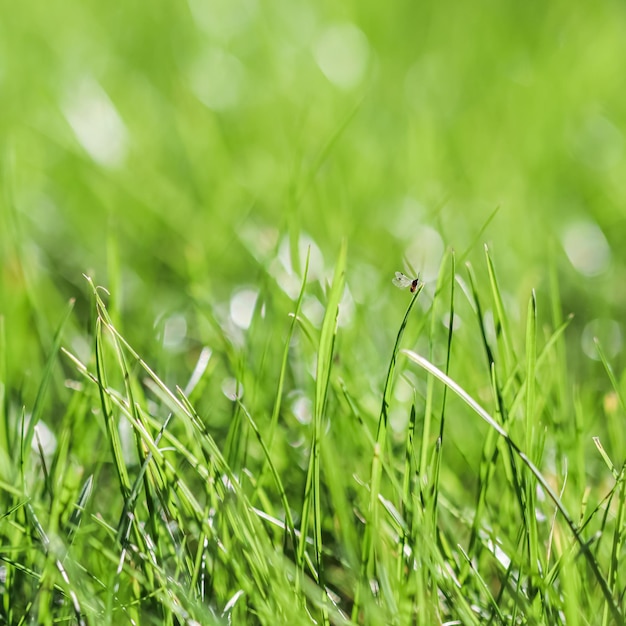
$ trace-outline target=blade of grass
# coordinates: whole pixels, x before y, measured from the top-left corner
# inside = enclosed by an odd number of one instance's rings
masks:
[[[8,353],[7,348],[5,319],[3,315],[0,315],[0,448],[2,456],[2,462],[5,467],[10,465],[11,451],[13,447],[10,436],[11,430],[8,420],[7,399],[7,365]]]
[[[22,468],[26,460],[24,446],[30,446],[33,439],[34,429],[40,419],[43,409],[45,394],[52,377],[52,373],[61,344],[63,332],[66,324],[69,319],[73,309],[75,301],[71,299],[67,307],[65,313],[55,333],[51,350],[46,362],[29,421],[22,441],[22,445],[19,450],[21,455],[21,462]]]
[[[361,608],[361,598],[363,590],[366,586],[366,580],[372,577],[374,570],[374,539],[377,535],[378,519],[378,499],[382,470],[382,464],[379,457],[385,448],[388,420],[388,410],[398,351],[408,321],[409,315],[423,288],[423,283],[420,283],[409,303],[406,310],[395,341],[383,389],[382,401],[373,453],[369,485],[370,489],[370,494],[367,517],[362,545],[360,574],[352,611],[352,619],[356,620]]]
[[[292,315],[283,353],[282,357],[276,396],[272,412],[267,443],[268,450],[271,450],[274,436],[277,425],[281,407],[286,373],[287,369],[290,346],[295,328],[299,315],[306,287],[309,267],[311,249],[309,245],[307,252],[301,287],[296,303],[295,309]]]
[[[526,337],[526,391],[525,406],[526,426],[525,430],[526,438],[526,448],[529,453],[533,450],[535,439],[535,428],[536,426],[534,417],[535,405],[535,379],[537,358],[536,349],[536,328],[537,310],[535,294],[533,290],[528,306]]]
[[[409,422],[405,444],[405,458],[403,476],[402,496],[401,503],[402,504],[401,513],[406,521],[405,527],[402,532],[402,539],[400,557],[397,562],[397,570],[396,575],[400,584],[406,581],[409,572],[408,563],[409,558],[405,555],[412,533],[413,509],[413,498],[411,497],[412,487],[414,483],[413,471],[414,463],[414,437],[416,417],[415,402],[411,406]]]
[[[557,259],[561,254],[561,244],[551,237],[549,243],[548,251],[549,255],[549,286],[552,326],[555,328],[560,328],[564,325],[563,314],[563,308],[561,298],[560,282],[557,271],[558,264]],[[567,347],[565,342],[558,342],[555,347],[555,353],[557,384],[559,403],[564,413],[570,413],[571,409],[568,391],[568,374],[569,370],[567,360]],[[573,314],[570,313],[567,319],[568,323],[573,318]]]
[[[109,397],[106,391],[108,388],[108,381],[103,351],[104,347],[102,343],[102,329],[103,321],[98,315],[95,325],[95,346],[96,376],[100,397],[101,408],[105,424],[115,468],[118,478],[123,499],[126,500],[131,492],[131,484],[123,457],[122,446],[112,408],[109,401]],[[94,290],[96,289],[90,278],[87,279]]]
[[[302,535],[298,548],[298,562],[301,569],[304,565],[305,537],[307,533],[309,513],[312,505],[313,515],[316,564],[321,588],[324,589],[322,554],[323,548],[321,526],[322,521],[320,471],[320,449],[323,426],[323,419],[329,386],[340,301],[344,290],[347,253],[347,242],[343,240],[335,270],[321,331],[317,360],[313,428],[311,450],[301,517],[301,531]],[[323,623],[328,624],[328,615],[325,608],[322,612]],[[296,578],[296,592],[298,592],[300,581]]]
[[[486,244],[484,248],[486,259],[489,278],[496,315],[494,321],[496,328],[496,336],[502,338],[504,348],[503,352],[505,371],[505,377],[508,377],[516,367],[517,360],[514,351],[507,317],[504,306],[500,289],[498,284],[492,259]]]
[[[419,487],[421,493],[427,486],[427,482],[432,478],[428,475],[428,454],[430,442],[430,434],[433,415],[433,399],[435,379],[429,376],[427,383],[426,399],[424,413],[424,419],[422,427],[422,434],[420,444],[420,450],[418,470],[419,474]],[[429,336],[429,354],[430,360],[433,360],[434,354],[434,339],[439,319],[435,312],[437,301],[442,289],[442,286],[447,276],[443,271],[440,271],[431,308],[432,312]],[[442,268],[445,267],[445,260],[442,264]]]
[[[535,457],[534,451],[536,447],[535,389],[536,355],[536,322],[537,312],[535,295],[533,290],[528,306],[526,337],[526,397],[525,408],[526,420],[525,424],[526,438],[525,446],[527,453],[531,458]],[[526,514],[524,518],[527,524],[527,541],[531,571],[531,581],[535,581],[532,586],[538,586],[538,582],[535,578],[537,574],[541,575],[544,569],[540,559],[540,552],[538,548],[539,541],[535,508],[535,486],[531,481],[525,480],[525,494]]]
[[[444,385],[440,417],[440,426],[434,454],[433,494],[432,501],[433,528],[437,528],[437,502],[439,490],[439,483],[443,444],[445,421],[445,415],[447,395],[447,387]],[[455,309],[454,305],[455,291],[456,260],[454,250],[451,253],[451,268],[450,266],[451,279],[447,342],[446,349],[446,360],[444,374],[449,375],[453,333],[454,331],[454,313]]]

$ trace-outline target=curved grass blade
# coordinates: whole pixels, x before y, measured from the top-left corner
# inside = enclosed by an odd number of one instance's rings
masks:
[[[123,499],[126,501],[132,491],[131,482],[127,470],[122,451],[122,445],[112,407],[109,401],[109,397],[106,390],[108,389],[108,380],[103,352],[102,335],[102,328],[103,322],[101,318],[97,316],[95,327],[95,343],[96,375],[102,411],[105,423],[114,464],[118,478]]]
[[[602,591],[612,616],[616,623],[624,624],[624,616],[611,591],[606,579],[603,575],[596,559],[592,553],[588,542],[583,539],[579,530],[559,497],[528,456],[511,438],[505,429],[492,417],[460,386],[430,362],[415,352],[408,350],[401,351],[412,361],[436,377],[447,386],[504,439],[535,478],[545,492],[555,504],[569,528],[597,581]]]

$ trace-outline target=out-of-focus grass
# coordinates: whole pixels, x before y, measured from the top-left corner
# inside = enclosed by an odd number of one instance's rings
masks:
[[[161,289],[155,309],[159,312],[183,284],[214,290],[255,278],[249,245],[241,243],[244,233],[258,239],[256,228],[307,231],[328,256],[345,234],[351,238],[353,262],[394,269],[399,254],[419,242],[411,260],[418,265],[441,253],[436,241],[427,248],[419,237],[425,225],[435,227],[444,243],[463,251],[492,210],[499,205],[500,215],[487,235],[502,251],[507,290],[515,296],[518,282],[544,289],[550,237],[556,238],[554,258],[566,277],[568,305],[588,289],[578,288],[558,242],[570,220],[590,220],[603,228],[615,260],[596,292],[601,302],[612,299],[622,273],[620,260],[624,108],[616,60],[623,55],[623,9],[618,2],[606,2],[599,8],[482,3],[462,8],[453,3],[406,4],[390,8],[373,3],[327,4],[236,2],[158,3],[148,13],[141,6],[109,7],[71,2],[13,7],[2,22],[3,138],[5,206],[15,205],[23,233],[37,245],[28,255],[36,277],[50,275],[69,292],[75,291],[82,269],[92,269],[108,283],[107,231],[116,242],[126,307],[148,324],[157,312],[140,305],[143,291],[158,278]],[[338,83],[329,82],[320,66]]]
[[[54,352],[54,335],[71,297],[77,301],[63,332],[63,347],[93,374],[98,318],[85,274],[109,289],[108,320],[171,390],[185,386],[195,368],[203,374],[191,387],[189,402],[209,431],[198,436],[195,424],[174,421],[182,448],[214,437],[234,478],[247,470],[262,483],[240,501],[281,519],[277,475],[294,512],[301,511],[311,418],[320,427],[322,388],[312,386],[318,347],[328,358],[329,334],[319,335],[341,241],[349,245],[328,393],[333,434],[321,448],[322,477],[348,471],[358,479],[327,486],[336,518],[324,518],[315,534],[319,546],[342,546],[330,570],[354,591],[359,584],[362,528],[351,530],[354,496],[359,517],[375,506],[360,489],[374,474],[371,456],[389,356],[405,304],[389,282],[396,269],[420,271],[426,285],[403,341],[441,367],[450,359],[450,375],[494,411],[534,409],[546,420],[532,438],[514,421],[512,436],[557,483],[563,458],[574,493],[563,493],[568,510],[581,512],[584,488],[592,486],[591,510],[603,491],[607,468],[590,439],[597,434],[617,468],[624,453],[621,392],[624,295],[624,104],[620,62],[626,52],[624,7],[616,0],[597,5],[493,3],[341,3],[226,1],[113,5],[69,1],[5,6],[0,21],[0,332],[1,462],[5,511],[3,541],[34,557],[11,565],[33,581],[33,598],[61,575],[50,550],[44,559],[37,518],[53,537],[88,479],[98,495],[81,549],[97,548],[86,569],[96,578],[121,556],[102,539],[120,520],[98,516],[123,508],[113,460],[137,481],[146,444],[137,428],[147,419],[156,438],[168,404],[149,395],[136,360],[110,366],[103,400],[91,385],[79,388],[71,362],[57,359],[49,372],[45,364]],[[507,454],[477,420],[469,420],[455,396],[446,402],[447,453],[439,457],[417,443],[420,470],[442,468],[433,500],[420,500],[445,524],[472,506],[477,522],[461,524],[459,543],[478,550],[484,495],[490,491],[498,456]],[[439,391],[404,367],[389,407],[390,451],[405,450],[411,398],[417,406],[412,428],[419,433]],[[57,437],[53,467],[38,467],[18,489],[17,450],[43,384],[48,390],[35,414]],[[308,279],[285,368],[279,427],[269,446],[274,473],[263,467],[263,447],[252,444],[249,418],[268,437],[290,323],[310,246]],[[202,539],[211,533],[191,503],[177,522],[195,529],[197,563],[181,545],[174,561],[198,590]],[[459,286],[454,314],[459,331],[448,349],[449,273],[441,269],[445,250],[456,249]],[[392,472],[416,470],[410,456],[385,458],[384,475],[404,505],[410,485]],[[506,477],[523,510],[532,510],[533,482],[513,468]],[[143,503],[154,526],[162,486],[173,484],[145,461],[153,492]],[[100,411],[115,402],[122,418],[119,451]],[[533,336],[541,347],[572,313],[576,316],[544,355],[527,351]],[[107,591],[102,614],[113,619],[116,577],[98,581]],[[164,579],[144,564],[141,590],[163,590]],[[394,532],[419,544],[418,511],[409,505],[415,520]],[[615,373],[612,386],[593,339],[596,334]],[[425,600],[431,579],[412,580],[416,596]],[[497,280],[481,252],[485,240],[496,262]],[[533,559],[541,539],[527,522]],[[498,370],[489,371],[487,346],[497,353]],[[534,287],[537,306],[527,323],[527,302]],[[201,503],[210,510],[224,494],[218,490]],[[200,490],[207,468],[184,485]],[[566,605],[585,581],[573,577]],[[388,553],[378,572],[399,568]],[[312,568],[288,546],[297,568]],[[103,359],[122,354],[105,342]],[[525,377],[536,378],[538,389],[523,388]],[[602,599],[591,590],[585,610]],[[520,606],[526,617],[546,614]],[[243,407],[231,398],[243,388]],[[215,597],[226,598],[226,579]],[[135,537],[148,552],[149,539]],[[21,588],[11,577],[6,589]]]

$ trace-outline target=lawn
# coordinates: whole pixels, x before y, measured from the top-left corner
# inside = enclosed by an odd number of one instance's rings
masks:
[[[590,624],[624,624],[626,617],[626,457],[623,323],[626,306],[626,185],[624,77],[626,13],[621,2],[566,3],[340,2],[229,0],[111,4],[54,0],[4,6],[0,26],[0,494],[0,623],[13,624]],[[404,290],[391,282],[398,270],[410,277]]]

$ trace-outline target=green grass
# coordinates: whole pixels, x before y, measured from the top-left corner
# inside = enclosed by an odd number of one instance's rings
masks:
[[[231,363],[245,391],[231,406],[228,426],[212,430],[212,411],[199,408],[212,376],[206,362],[196,374],[193,386],[166,382],[118,331],[107,309],[108,295],[93,285],[93,348],[86,359],[59,345],[72,307],[59,326],[32,413],[14,422],[5,414],[4,427],[9,437],[3,452],[17,470],[3,480],[5,511],[1,521],[4,580],[3,613],[6,622],[153,623],[433,623],[623,623],[623,526],[626,497],[623,467],[596,442],[607,467],[599,485],[590,479],[591,464],[570,473],[569,463],[588,442],[567,411],[578,401],[573,390],[562,407],[559,387],[571,388],[567,364],[559,355],[568,322],[538,337],[535,295],[530,296],[526,328],[507,322],[490,254],[488,289],[452,290],[459,279],[449,255],[426,311],[415,307],[423,296],[424,284],[410,299],[394,346],[390,345],[380,418],[363,405],[349,373],[358,363],[337,361],[343,332],[336,326],[347,262],[344,246],[328,294],[326,313],[319,331],[297,313],[306,287],[293,305],[295,326],[282,319],[289,348],[282,370],[274,373],[282,396],[288,399],[297,367],[314,356],[318,365],[307,386],[314,399],[310,424],[299,424],[290,413],[249,395],[247,390],[266,383],[249,364],[256,354]],[[42,444],[30,446],[38,422],[45,420],[46,390],[60,367],[68,374],[65,409],[59,420],[56,449],[47,455]],[[483,347],[473,355],[473,376],[464,375],[454,348],[474,338]],[[472,308],[476,315],[454,333],[431,320]],[[491,306],[498,314],[499,332],[491,344],[480,311]],[[427,343],[430,358],[404,346],[411,331]],[[464,422],[483,435],[477,449],[465,448]],[[398,401],[393,390],[404,375],[413,399]],[[393,427],[390,411],[406,411],[407,425]],[[610,382],[617,383],[609,363],[601,353]],[[250,327],[264,322],[258,306]],[[437,354],[447,374],[432,363]],[[522,343],[524,356],[517,356],[514,345]]]
[[[626,588],[624,531],[626,521],[624,336],[626,111],[619,60],[626,56],[626,12],[617,0],[598,5],[440,2],[405,3],[220,0],[118,4],[56,1],[7,6],[0,24],[0,382],[0,624],[569,624],[624,624]],[[396,269],[424,278],[415,295],[391,286]]]

